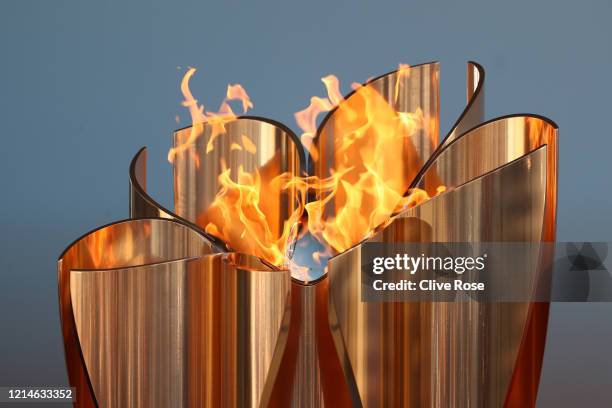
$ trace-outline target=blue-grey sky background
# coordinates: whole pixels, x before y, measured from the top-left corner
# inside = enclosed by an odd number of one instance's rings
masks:
[[[558,239],[562,241],[611,241],[611,202],[612,144],[609,128],[612,87],[612,4],[609,0],[427,1],[168,1],[0,0],[0,385],[64,384],[66,380],[59,326],[55,261],[61,250],[75,238],[96,226],[127,217],[128,203],[127,164],[142,145],[149,146],[149,189],[162,203],[172,203],[171,166],[165,161],[176,114],[181,114],[179,84],[182,73],[177,67],[197,66],[192,90],[208,108],[217,108],[228,83],[242,82],[256,105],[252,113],[277,119],[295,128],[293,113],[307,105],[309,96],[324,92],[319,77],[333,72],[346,84],[392,70],[399,62],[414,64],[435,60],[441,61],[442,130],[446,131],[463,107],[465,96],[465,62],[473,58],[487,69],[487,117],[520,112],[538,113],[554,119],[560,126],[560,159]],[[612,339],[612,304],[554,304],[552,311],[539,406],[596,406],[612,399],[612,358],[607,347]]]

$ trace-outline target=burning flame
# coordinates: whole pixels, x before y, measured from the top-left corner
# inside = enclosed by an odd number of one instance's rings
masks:
[[[322,180],[311,180],[310,190],[315,190],[318,199],[304,205],[308,215],[308,231],[337,253],[347,250],[369,236],[375,229],[388,221],[391,215],[403,208],[415,205],[429,198],[423,190],[416,190],[405,196],[405,194],[419,166],[415,166],[419,159],[410,139],[416,132],[428,126],[421,109],[411,112],[398,112],[371,86],[354,85],[355,93],[347,100],[341,99],[333,88],[328,86],[328,101],[337,103],[330,129],[324,128],[320,137],[328,137],[327,132],[333,132],[334,151],[332,156],[325,158],[334,164],[329,171],[332,177]],[[409,75],[409,66],[401,65],[398,71],[394,97],[398,96],[401,79]],[[406,174],[406,162],[413,162],[413,174]],[[301,127],[307,135],[311,128]],[[313,159],[317,162],[320,151]]]
[[[225,165],[219,177],[220,189],[205,215],[198,223],[209,233],[221,239],[235,250],[255,255],[279,267],[289,267],[295,276],[307,276],[307,268],[292,261],[290,247],[301,236],[309,234],[322,244],[323,251],[314,251],[312,257],[314,262],[321,264],[336,253],[344,251],[366,238],[403,208],[413,207],[430,198],[425,191],[416,189],[406,194],[411,181],[421,164],[410,139],[419,130],[432,131],[431,119],[425,117],[421,109],[410,112],[398,112],[371,86],[354,85],[355,91],[351,98],[344,99],[341,93],[339,80],[332,74],[321,78],[328,95],[324,97],[313,96],[308,107],[294,115],[302,132],[300,139],[314,161],[324,161],[313,142],[317,132],[317,120],[320,114],[335,109],[333,126],[334,138],[333,166],[325,176],[298,176],[287,173],[271,176],[258,170],[250,174],[241,167],[234,175]],[[254,106],[242,85],[230,85],[218,112],[206,112],[193,96],[189,88],[189,81],[196,69],[189,68],[180,86],[184,97],[183,104],[189,111],[193,124],[189,138],[184,144],[170,150],[168,157],[171,162],[177,153],[194,142],[202,132],[203,122],[212,125],[212,134],[207,143],[206,153],[212,152],[214,140],[225,132],[224,124],[237,117],[229,106],[229,101],[241,101],[243,113]],[[281,228],[275,228],[265,215],[271,204],[266,201],[267,197],[277,197],[284,192],[295,198],[295,207]],[[233,142],[229,150],[244,150],[254,155],[258,149],[247,135],[241,135],[240,143]],[[397,102],[402,80],[410,75],[410,66],[400,64],[394,96]],[[406,170],[406,163],[413,161],[413,173]]]
[[[338,78],[333,75],[328,75],[321,79],[327,89],[328,97],[319,97],[315,96],[311,97],[309,106],[303,110],[296,113],[295,118],[297,124],[303,132],[300,139],[304,147],[310,154],[312,158],[316,160],[318,156],[317,150],[312,143],[317,131],[317,118],[322,113],[330,111],[342,101],[343,97],[340,91],[339,82]]]
[[[290,236],[294,231],[294,227],[301,215],[301,209],[296,209],[284,223],[283,230],[280,236],[276,235],[263,210],[265,203],[266,196],[271,195],[276,197],[280,192],[286,190],[289,174],[285,173],[275,177],[263,187],[261,175],[259,171],[252,173],[247,172],[240,166],[234,181],[231,176],[231,169],[225,168],[219,176],[220,189],[211,205],[206,212],[205,218],[208,222],[205,227],[205,231],[222,239],[233,248],[245,253],[253,254],[279,267],[285,264],[285,251]]]
[[[229,102],[234,101],[241,101],[244,114],[254,106],[249,96],[241,84],[228,84],[226,95],[219,108],[218,112],[206,112],[204,105],[199,105],[197,99],[194,98],[189,86],[189,81],[197,70],[191,67],[186,72],[181,82],[180,88],[184,98],[182,105],[188,109],[190,116],[192,125],[189,137],[184,143],[169,150],[168,159],[173,164],[176,155],[189,147],[197,138],[203,132],[204,122],[212,126],[212,134],[207,145],[206,153],[210,153],[213,149],[214,141],[217,137],[225,132],[225,123],[235,119],[237,116],[232,109]]]

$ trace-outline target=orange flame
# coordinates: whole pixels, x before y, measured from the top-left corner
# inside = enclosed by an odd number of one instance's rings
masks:
[[[317,133],[317,120],[320,114],[335,109],[333,128],[334,138],[333,166],[328,177],[300,176],[284,173],[273,177],[260,175],[260,171],[246,172],[241,166],[235,175],[226,167],[219,176],[220,189],[206,213],[204,224],[207,232],[225,241],[231,248],[257,256],[275,265],[289,267],[300,276],[305,275],[304,266],[295,264],[288,255],[288,247],[296,238],[296,226],[303,222],[302,234],[309,233],[323,244],[324,250],[313,253],[313,260],[320,264],[335,253],[344,251],[371,235],[376,228],[388,222],[391,216],[399,211],[419,204],[430,198],[425,191],[417,189],[406,192],[421,163],[410,138],[417,132],[437,130],[420,108],[410,112],[397,112],[373,87],[354,84],[355,94],[346,100],[342,96],[338,79],[331,74],[322,78],[327,92],[327,97],[312,96],[308,107],[295,114],[296,122],[302,130],[301,140],[315,162],[321,158],[312,141]],[[202,132],[202,123],[207,122],[216,128],[208,142],[206,152],[210,153],[214,139],[224,133],[224,123],[236,117],[229,105],[228,101],[241,101],[244,113],[254,105],[241,85],[230,85],[219,112],[215,113],[206,112],[189,91],[189,80],[196,70],[190,69],[182,80],[183,106],[188,107],[193,123],[190,140]],[[266,198],[279,196],[283,192],[289,192],[296,199],[295,208],[284,222],[279,235],[265,216]],[[233,143],[230,150],[244,150],[255,155],[257,148],[247,135],[241,135],[241,143]],[[394,94],[395,102],[400,94],[401,80],[410,74],[409,66],[400,64]],[[169,158],[174,157],[179,146],[170,151]],[[442,185],[436,193],[445,192]]]
[[[355,94],[337,106],[332,130],[335,143],[333,157],[327,157],[334,162],[331,180],[324,180],[329,185],[314,180],[319,200],[306,204],[305,209],[308,213],[308,230],[337,252],[344,251],[368,237],[376,227],[381,226],[399,209],[418,204],[429,197],[424,191],[416,190],[404,196],[417,169],[418,157],[410,139],[416,132],[428,125],[421,109],[411,112],[397,112],[372,86],[355,86]],[[397,83],[407,74],[407,67],[399,67]],[[406,172],[406,163],[413,161],[413,173]]]
[[[317,118],[322,113],[331,111],[336,106],[343,101],[343,97],[340,91],[338,78],[333,75],[327,75],[321,79],[326,88],[328,97],[319,97],[315,96],[311,97],[309,106],[303,110],[298,112],[294,116],[297,124],[303,132],[300,137],[300,139],[304,147],[315,161],[318,157],[318,152],[312,143],[317,131]]]
[[[226,95],[220,106],[218,112],[207,112],[203,105],[199,105],[197,99],[195,99],[190,89],[189,84],[190,80],[196,71],[194,67],[190,67],[185,74],[181,82],[180,88],[184,98],[182,106],[188,108],[192,125],[189,136],[184,143],[169,150],[168,157],[168,161],[173,163],[177,154],[185,150],[194,143],[197,138],[202,134],[204,122],[212,126],[212,134],[207,145],[206,153],[210,153],[213,149],[215,139],[220,135],[225,133],[225,123],[229,122],[237,117],[228,102],[237,101],[241,102],[243,110],[243,114],[254,106],[249,96],[245,90],[240,84],[228,85]]]
[[[301,207],[296,208],[284,223],[281,234],[277,236],[263,210],[267,196],[278,196],[279,192],[287,190],[289,181],[294,177],[288,173],[284,173],[275,177],[264,185],[259,170],[252,173],[246,172],[240,165],[234,181],[231,176],[231,169],[224,169],[219,176],[220,189],[213,202],[207,210],[205,218],[208,222],[205,228],[207,232],[222,239],[234,249],[243,252],[255,255],[277,266],[283,266],[286,262],[286,256],[287,246],[302,213]]]
[[[394,95],[394,101],[397,102],[399,97],[400,92],[400,88],[402,84],[401,78],[409,77],[410,73],[410,66],[406,64],[399,64],[399,66],[397,72],[397,78],[395,86]]]

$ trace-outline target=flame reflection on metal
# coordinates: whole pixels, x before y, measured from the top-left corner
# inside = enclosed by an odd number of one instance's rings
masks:
[[[360,245],[330,260],[329,268],[330,290],[330,321],[348,382],[364,406],[501,406],[505,404],[534,405],[542,358],[548,305],[540,303],[489,304],[467,303],[380,304],[360,302]],[[401,214],[369,241],[384,242],[410,242],[549,241],[554,239],[556,190],[556,126],[547,120],[531,116],[518,116],[495,120],[470,131],[444,146],[416,182],[417,186],[428,189],[444,184],[450,188],[447,192]]]
[[[196,225],[181,217],[166,208],[160,204],[147,193],[147,148],[143,147],[137,153],[132,160],[129,171],[130,199],[130,217],[135,219],[144,218],[165,218],[179,221],[195,230],[200,232],[212,245],[214,252],[228,252],[227,246],[224,242],[209,234],[207,234]]]
[[[115,223],[87,234],[68,248],[59,261],[60,303],[70,383],[77,387],[78,406],[259,406],[267,402],[283,351],[288,329],[290,277],[289,272],[271,268],[255,258],[238,254],[213,254],[211,245],[202,235],[179,222],[161,219],[140,219]]]
[[[329,282],[325,274],[326,258],[320,263],[313,262],[310,255],[321,247],[307,234],[296,244],[294,257],[299,258],[300,263],[308,265],[310,286],[295,284],[292,291],[293,305],[292,324],[298,334],[288,345],[278,385],[280,389],[275,395],[278,406],[311,407],[359,405],[359,397],[349,389],[350,383],[343,381],[341,362],[331,346],[332,338],[329,327],[314,323],[321,319],[327,320],[327,305],[313,308],[314,304],[327,303]],[[410,67],[410,76],[398,77],[398,70],[364,84],[375,90],[394,109],[400,111],[412,111],[420,107],[424,112],[424,116],[434,119],[434,126],[418,130],[404,145],[405,151],[400,154],[404,159],[406,190],[421,167],[431,156],[438,141],[439,93],[439,67],[437,62]],[[335,159],[334,154],[335,138],[342,136],[342,124],[349,119],[341,116],[350,114],[350,110],[333,110],[322,122],[315,143],[318,149],[319,157],[309,162],[312,172],[319,177],[329,176],[329,169],[334,167]],[[484,99],[483,94],[484,72],[478,64],[468,63],[468,104],[454,129],[460,129],[474,125],[481,121],[484,113]],[[355,93],[346,97],[345,103],[355,106],[355,110],[362,110],[363,97]],[[400,91],[395,99],[396,86]]]
[[[146,148],[140,150],[130,165],[130,219],[92,231],[72,244],[61,256],[58,265],[61,318],[70,383],[77,388],[77,406],[268,406],[272,407],[399,406],[534,406],[543,352],[548,303],[479,304],[475,303],[362,303],[360,293],[360,253],[363,242],[354,242],[348,251],[313,262],[312,253],[323,249],[315,237],[304,234],[288,254],[309,268],[308,277],[293,275],[247,254],[249,237],[224,242],[208,233],[209,210],[220,189],[220,176],[224,170],[258,172],[263,186],[282,173],[327,177],[338,162],[336,147],[350,118],[343,109],[335,109],[323,120],[314,142],[318,155],[307,153],[291,129],[268,119],[243,116],[226,121],[218,138],[219,123],[196,124],[199,134],[191,140],[193,126],[174,132],[174,209],[169,211],[148,195],[146,187]],[[512,115],[481,124],[484,119],[484,69],[471,61],[467,67],[467,106],[447,135],[439,144],[439,63],[411,66],[409,76],[395,71],[367,82],[363,87],[375,91],[394,113],[420,110],[427,125],[416,130],[395,153],[401,164],[402,189],[422,188],[433,198],[413,208],[404,209],[379,226],[366,242],[552,241],[555,237],[557,170],[557,126],[549,120],[535,115]],[[285,221],[297,206],[295,190],[268,193],[262,211],[273,230],[280,235]],[[362,109],[363,99],[357,91],[344,98],[347,106]]]
[[[218,178],[223,170],[228,169],[234,174],[241,168],[248,173],[258,171],[263,185],[270,182],[273,178],[285,172],[297,176],[301,174],[301,166],[304,161],[304,154],[297,138],[292,131],[278,123],[263,118],[247,117],[240,117],[224,124],[224,133],[211,144],[213,151],[207,151],[210,139],[216,127],[205,123],[201,126],[201,130],[194,142],[188,142],[193,127],[178,130],[174,134],[174,147],[185,146],[177,153],[174,163],[174,183],[175,189],[174,202],[176,214],[204,229],[208,221],[206,213],[219,190],[220,186]],[[284,222],[295,208],[296,199],[291,189],[265,201],[269,206],[261,208],[273,231],[280,233]],[[232,146],[243,145],[243,136],[248,137],[252,145],[256,147],[255,151],[244,149],[233,149]]]

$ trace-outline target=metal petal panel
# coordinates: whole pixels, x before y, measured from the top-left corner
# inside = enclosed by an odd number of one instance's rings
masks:
[[[248,173],[259,172],[263,192],[266,196],[266,205],[262,209],[272,230],[280,233],[284,222],[295,208],[295,197],[291,190],[287,192],[274,191],[268,187],[273,178],[285,172],[298,176],[301,172],[304,154],[297,138],[289,129],[278,123],[266,119],[244,116],[223,123],[223,133],[213,139],[213,135],[220,131],[219,124],[206,123],[174,132],[174,146],[177,151],[174,163],[174,183],[175,191],[174,202],[176,214],[204,229],[209,221],[208,210],[220,188],[219,176],[224,169],[230,169],[233,178],[241,168]],[[230,247],[240,250],[240,239],[235,242],[226,242]],[[255,149],[245,148],[243,136],[249,139]]]
[[[104,406],[139,407],[144,406],[189,407],[257,407],[266,405],[284,346],[289,316],[287,306],[290,281],[287,271],[273,271],[251,257],[216,254],[194,259],[164,263],[142,267],[96,271],[72,270],[70,280],[74,317],[83,355],[98,404]]]
[[[62,255],[58,263],[61,316],[70,383],[77,388],[77,405],[82,406],[259,406],[269,398],[286,339],[289,321],[290,272],[273,269],[253,257],[237,254],[214,254],[212,245],[202,234],[177,221],[162,219],[140,219],[118,222],[91,232],[75,242]]]
[[[330,292],[330,322],[339,352],[342,356],[346,377],[364,406],[458,406],[502,406],[506,398],[529,317],[529,304],[497,305],[481,305],[473,303],[362,303],[360,293],[360,245],[331,260],[329,266]],[[370,241],[380,242],[458,242],[537,241],[541,239],[545,215],[547,147],[541,148],[497,170],[404,212]]]

